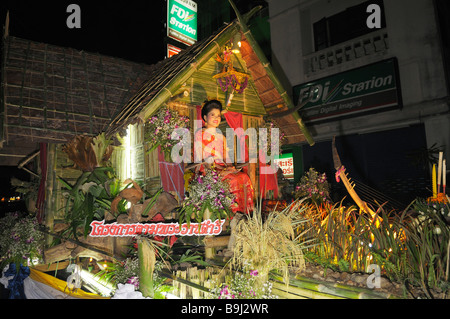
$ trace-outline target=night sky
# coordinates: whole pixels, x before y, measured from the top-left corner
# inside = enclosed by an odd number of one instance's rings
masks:
[[[43,1],[3,0],[0,5],[1,11],[0,22],[3,26],[7,10],[10,10],[10,35],[35,41],[73,48],[90,52],[98,52],[102,54],[122,58],[133,61],[152,64],[164,59],[165,55],[164,37],[166,32],[164,27],[166,2],[162,0],[157,1],[64,1],[66,0],[47,2]],[[78,4],[81,10],[81,28],[68,28],[66,21],[72,12],[66,12],[68,6],[73,3]]]

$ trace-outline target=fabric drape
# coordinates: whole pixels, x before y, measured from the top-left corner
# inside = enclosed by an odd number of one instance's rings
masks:
[[[161,180],[163,188],[166,192],[173,191],[177,193],[178,197],[182,200],[184,199],[184,182],[185,184],[184,175],[184,163],[170,163],[165,161],[163,152],[162,152],[160,147],[158,147],[158,156],[160,172]]]

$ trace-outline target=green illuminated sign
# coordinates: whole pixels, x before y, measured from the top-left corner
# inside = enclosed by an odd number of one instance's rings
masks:
[[[194,44],[197,40],[197,5],[194,1],[188,0],[168,0],[167,17],[167,36],[176,40],[184,43],[190,45]]]

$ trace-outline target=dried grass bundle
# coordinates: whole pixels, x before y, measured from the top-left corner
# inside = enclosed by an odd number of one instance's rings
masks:
[[[239,223],[236,230],[236,240],[232,264],[240,266],[246,266],[258,271],[259,276],[262,282],[267,281],[270,270],[276,270],[281,272],[286,283],[289,283],[289,267],[296,267],[299,271],[305,267],[305,263],[303,253],[304,248],[303,243],[298,241],[295,235],[296,224],[299,222],[298,217],[299,202],[296,202],[291,205],[280,212],[274,210],[268,215],[266,220],[263,220],[260,208],[255,210],[255,212],[245,220]]]

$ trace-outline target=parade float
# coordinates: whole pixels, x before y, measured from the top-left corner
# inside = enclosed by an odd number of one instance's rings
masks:
[[[234,153],[235,166],[240,163],[252,182],[255,191],[253,212],[231,213],[232,197],[213,170],[203,177],[197,175],[196,163],[175,161],[168,155],[181,140],[166,137],[174,128],[185,128],[193,137],[195,121],[201,121],[201,106],[206,99],[219,99],[225,104],[223,129],[276,127],[283,131],[285,144],[304,143],[315,144],[309,132],[246,24],[255,9],[185,50],[153,66],[144,66],[11,37],[5,40],[5,104],[10,114],[6,127],[11,140],[27,137],[41,141],[41,148],[22,164],[38,181],[36,209],[30,216],[10,215],[1,220],[1,248],[2,284],[10,289],[10,298],[213,298],[242,299],[287,298],[291,299],[320,298],[337,299],[448,298],[450,234],[445,162],[440,158],[437,171],[433,166],[433,195],[427,199],[418,199],[399,212],[386,211],[382,204],[373,208],[360,198],[335,146],[332,151],[336,172],[336,182],[343,183],[354,204],[346,206],[341,202],[331,202],[325,174],[309,170],[297,186],[294,201],[279,201],[278,173],[262,174],[265,162],[238,162],[238,151]],[[54,83],[36,80],[39,74],[48,78],[50,65],[55,70]],[[240,144],[236,138],[235,151],[241,144],[245,151],[258,153],[247,140]],[[65,102],[60,105],[50,96],[62,95]],[[72,85],[57,83],[63,74]],[[239,53],[231,51],[236,41],[240,42]],[[27,79],[27,67],[32,69],[35,78]],[[25,62],[33,56],[32,66]],[[78,105],[77,112],[70,109]]]

